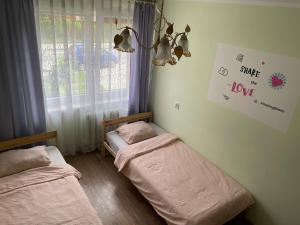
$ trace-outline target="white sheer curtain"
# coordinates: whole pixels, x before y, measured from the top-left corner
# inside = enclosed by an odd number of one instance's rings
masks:
[[[73,154],[77,151],[87,152],[96,149],[100,143],[100,124],[104,116],[110,115],[117,116],[126,114],[128,110],[128,86],[130,62],[128,53],[120,53],[113,49],[113,37],[117,32],[114,22],[117,17],[119,24],[132,24],[132,4],[127,0],[35,0],[35,8],[37,32],[40,48],[40,56],[42,68],[43,84],[47,117],[47,130],[58,130],[58,142],[60,150],[65,154]]]

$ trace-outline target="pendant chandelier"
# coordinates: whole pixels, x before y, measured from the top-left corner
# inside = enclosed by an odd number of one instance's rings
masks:
[[[154,65],[159,66],[165,66],[167,62],[171,65],[175,65],[180,59],[183,56],[187,57],[191,57],[191,52],[190,54],[189,47],[188,34],[191,30],[188,24],[184,31],[179,33],[173,31],[174,23],[170,23],[166,18],[163,13],[164,5],[164,0],[162,0],[160,9],[156,8],[159,16],[154,22],[155,40],[156,40],[152,46],[146,46],[140,41],[138,32],[131,27],[127,26],[119,28],[117,27],[117,30],[121,30],[121,34],[116,34],[114,38],[114,49],[118,50],[118,51],[131,53],[135,51],[131,44],[132,40],[131,33],[133,33],[136,39],[139,46],[149,50],[154,49],[155,53],[155,57],[152,61]],[[116,19],[115,23],[118,27],[118,22]],[[176,55],[177,59],[174,57]]]

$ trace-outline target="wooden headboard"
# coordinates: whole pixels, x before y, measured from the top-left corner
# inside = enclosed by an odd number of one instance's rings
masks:
[[[3,151],[23,146],[40,142],[45,141],[51,139],[56,139],[57,137],[57,131],[50,131],[52,132],[43,133],[29,136],[18,138],[0,142],[0,152]]]
[[[149,122],[152,121],[153,117],[153,116],[152,112],[143,112],[145,113],[140,113],[124,117],[118,118],[119,119],[104,120],[102,123],[102,128],[101,126],[102,131],[101,133],[103,142],[101,148],[102,155],[105,156],[105,151],[107,150],[114,156],[115,156],[114,153],[106,141],[106,136],[107,128],[111,126],[121,125],[119,124],[134,122],[144,120]]]

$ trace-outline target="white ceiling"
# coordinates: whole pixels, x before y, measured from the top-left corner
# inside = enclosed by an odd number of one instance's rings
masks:
[[[202,2],[221,3],[231,3],[242,4],[261,5],[279,6],[290,7],[295,7],[299,8],[300,6],[300,0],[178,0],[181,1],[187,1]]]

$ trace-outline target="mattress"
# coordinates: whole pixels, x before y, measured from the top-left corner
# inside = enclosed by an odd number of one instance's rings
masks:
[[[56,146],[48,146],[46,149],[47,152],[49,157],[52,162],[52,165],[62,165],[66,164],[66,162],[63,157],[61,153],[57,148]]]
[[[116,153],[121,149],[127,146],[129,146],[128,145],[116,131],[111,131],[106,134],[106,138],[110,146],[115,153]],[[158,135],[159,135],[166,132],[165,130],[161,128],[157,125],[153,123],[149,123],[149,124],[154,130],[157,136]]]

